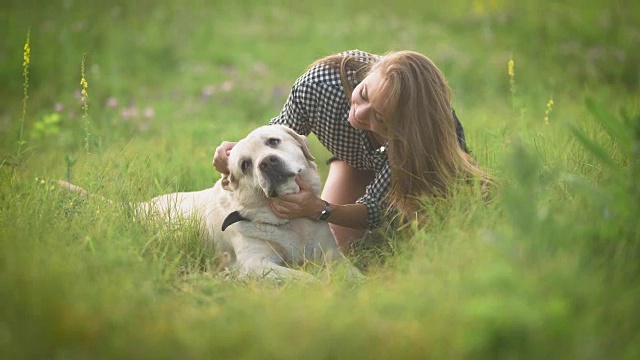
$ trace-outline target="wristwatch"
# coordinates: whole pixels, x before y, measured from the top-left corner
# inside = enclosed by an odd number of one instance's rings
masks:
[[[326,205],[325,207],[320,213],[317,218],[317,220],[324,221],[326,221],[329,217],[331,212],[331,208],[330,204],[326,201],[322,200],[325,204]]]

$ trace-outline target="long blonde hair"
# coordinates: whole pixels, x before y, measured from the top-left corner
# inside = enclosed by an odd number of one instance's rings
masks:
[[[472,157],[461,148],[456,132],[456,127],[451,102],[451,91],[442,73],[430,59],[419,53],[411,51],[400,51],[385,54],[378,62],[354,60],[352,56],[336,55],[322,59],[317,62],[339,67],[347,99],[350,99],[352,88],[350,80],[345,75],[345,68],[353,70],[363,78],[353,79],[359,83],[368,73],[379,71],[382,79],[377,92],[371,96],[370,101],[382,115],[389,133],[387,148],[391,174],[391,186],[386,198],[390,208],[396,208],[403,218],[420,209],[423,196],[435,198],[448,196],[452,186],[459,180],[469,181],[479,179],[484,185],[490,182],[490,176],[480,168]]]

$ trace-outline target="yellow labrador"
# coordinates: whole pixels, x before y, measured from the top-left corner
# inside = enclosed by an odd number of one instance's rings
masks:
[[[339,250],[327,223],[306,218],[288,219],[279,218],[271,211],[269,198],[299,192],[299,187],[294,179],[297,174],[310,185],[316,194],[320,194],[321,182],[314,159],[309,150],[306,138],[281,125],[270,125],[257,128],[234,146],[229,157],[229,175],[225,175],[211,188],[202,191],[174,193],[158,196],[146,202],[135,204],[138,216],[152,216],[157,219],[169,221],[176,218],[195,217],[200,223],[207,241],[213,243],[218,253],[227,256],[230,267],[240,276],[262,277],[274,279],[293,278],[312,281],[318,281],[312,275],[290,267],[308,261],[326,266],[331,263],[345,264],[347,276],[352,279],[362,279],[362,274],[346,260]],[[60,180],[61,185],[70,190],[85,193],[84,189]]]

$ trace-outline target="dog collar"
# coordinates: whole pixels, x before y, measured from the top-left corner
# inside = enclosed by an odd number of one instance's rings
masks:
[[[222,224],[222,231],[225,231],[227,227],[237,222],[242,221],[249,221],[248,219],[244,217],[237,211],[233,211],[225,218]]]

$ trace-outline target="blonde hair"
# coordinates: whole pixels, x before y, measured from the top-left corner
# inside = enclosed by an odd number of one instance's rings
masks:
[[[442,73],[430,59],[419,53],[411,51],[399,51],[386,54],[378,62],[362,65],[346,56],[334,55],[325,64],[339,65],[342,77],[348,65],[357,67],[356,74],[366,68],[368,74],[376,71],[380,71],[381,81],[378,87],[379,91],[373,94],[369,100],[383,116],[388,132],[387,152],[391,171],[391,186],[386,199],[390,208],[396,208],[404,219],[421,207],[423,195],[431,198],[446,197],[458,180],[470,181],[474,179],[482,180],[483,186],[490,182],[489,175],[480,168],[472,157],[461,148],[458,139],[451,101],[451,91]],[[345,76],[342,80],[348,100],[351,95],[352,86],[344,86],[348,80]]]

